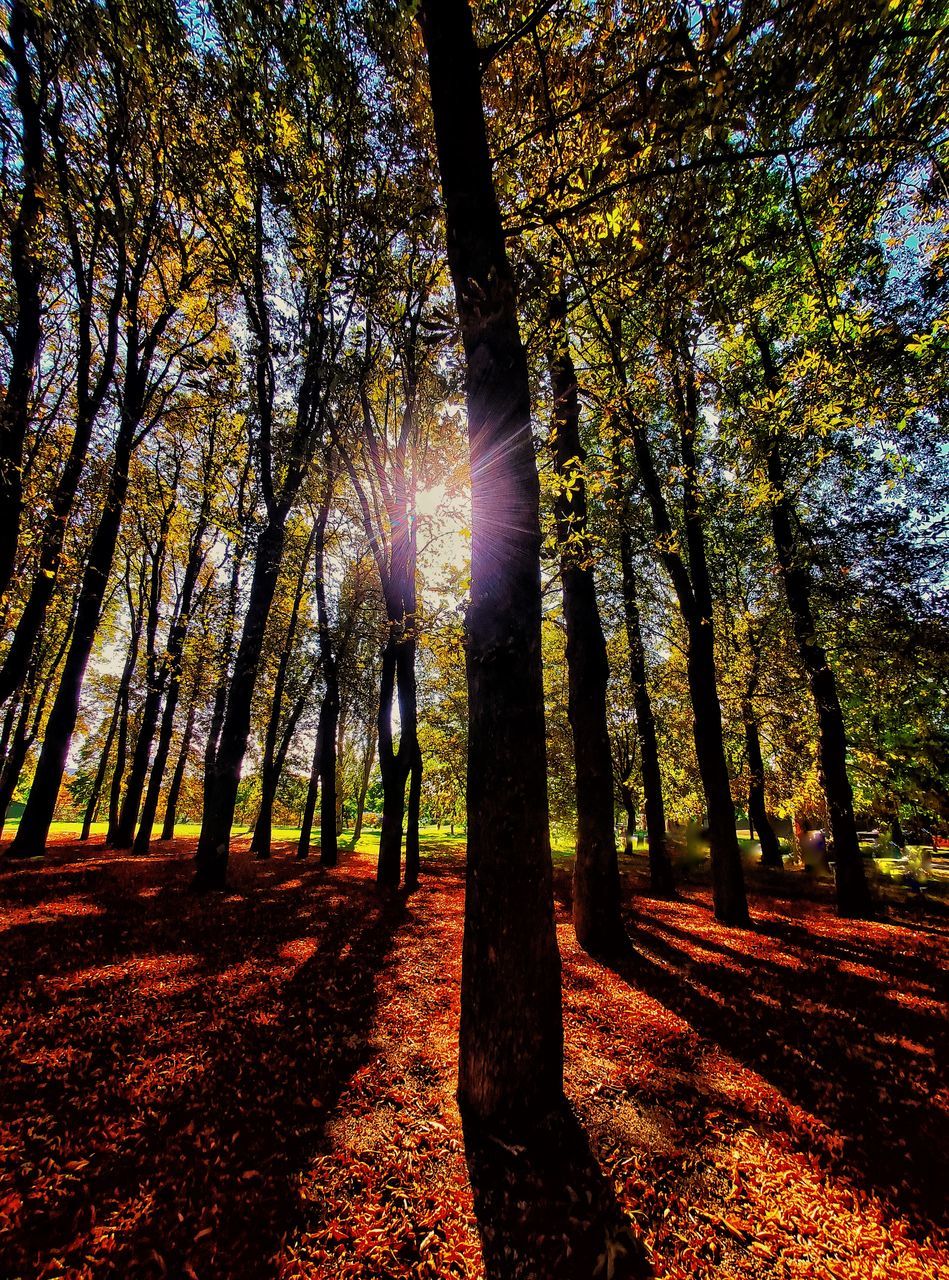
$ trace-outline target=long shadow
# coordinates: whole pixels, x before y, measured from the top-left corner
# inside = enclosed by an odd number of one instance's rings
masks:
[[[806,961],[799,971],[762,966],[756,975],[732,963],[741,953],[741,935],[736,935],[735,956],[707,952],[708,959],[697,960],[672,943],[667,923],[638,918],[631,929],[637,951],[614,964],[615,973],[683,1017],[701,1035],[772,1083],[791,1101],[813,1112],[844,1140],[839,1166],[855,1182],[884,1192],[908,1218],[924,1228],[945,1216],[944,1190],[949,1174],[949,1136],[945,1112],[938,1099],[940,1062],[945,1060],[946,1024],[935,1011],[913,1010],[879,996],[877,987],[863,977],[839,972],[840,945],[797,926],[767,928]],[[889,970],[882,950],[866,951],[861,960],[875,965],[897,990],[906,972],[902,958]],[[699,948],[708,947],[708,939],[677,926],[674,933]],[[745,1120],[756,1123],[753,1100]],[[906,1041],[907,1036],[920,1040],[922,1049]]]
[[[653,1275],[642,1247],[592,1153],[585,1134],[567,1104],[546,1121],[510,1134],[486,1131],[467,1118],[464,1123],[465,1148],[483,1254],[486,1280],[571,1280],[609,1276],[617,1280],[637,1280]]]
[[[102,914],[58,916],[40,925],[16,925],[0,933],[5,1034],[0,1035],[0,1127],[8,1132],[12,1157],[0,1165],[0,1200],[13,1215],[0,1247],[0,1275],[34,1275],[60,1259],[64,1274],[203,1277],[252,1280],[274,1275],[281,1239],[307,1227],[298,1185],[340,1091],[369,1055],[376,1003],[375,978],[405,913],[401,898],[379,896],[369,880],[331,878],[287,863],[257,875],[257,893],[196,900],[184,892],[191,861],[183,857],[178,865],[143,870],[144,902],[108,875],[87,874],[81,895]],[[7,901],[34,897],[35,885],[6,886]],[[59,886],[68,908],[75,882]]]

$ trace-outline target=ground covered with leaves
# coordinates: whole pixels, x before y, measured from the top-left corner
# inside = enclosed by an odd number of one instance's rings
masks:
[[[838,921],[827,900],[763,882],[752,893],[754,928],[739,933],[716,925],[704,885],[686,886],[677,902],[652,901],[630,876],[631,957],[609,970],[577,950],[569,925],[566,876],[558,876],[559,933],[564,963],[567,1109],[541,1132],[515,1139],[464,1132],[453,1097],[463,895],[461,850],[427,859],[422,889],[409,899],[377,893],[370,858],[357,854],[331,873],[282,853],[263,865],[238,851],[227,895],[197,899],[186,893],[193,842],[180,841],[146,859],[116,858],[94,845],[63,844],[42,866],[7,868],[0,879],[0,1277],[330,1277],[567,1276],[925,1278],[949,1277],[945,1208],[947,1140],[945,1009],[939,988],[949,924],[938,904],[906,904],[873,924]]]

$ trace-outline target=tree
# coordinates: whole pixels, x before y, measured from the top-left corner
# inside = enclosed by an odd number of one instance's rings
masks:
[[[554,929],[544,744],[543,691],[540,652],[539,486],[530,432],[530,391],[526,359],[518,328],[514,283],[505,248],[485,129],[479,62],[467,0],[426,0],[420,6],[447,234],[448,256],[465,351],[472,494],[471,602],[466,619],[469,702],[468,854],[459,1057],[459,1100],[468,1112],[484,1121],[555,1108],[562,1095],[562,1026],[559,959]]]

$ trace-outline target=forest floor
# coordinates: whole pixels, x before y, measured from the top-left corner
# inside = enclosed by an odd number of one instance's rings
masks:
[[[632,954],[609,970],[578,951],[568,920],[568,874],[558,870],[558,930],[563,959],[567,1110],[541,1132],[508,1141],[464,1131],[453,1099],[463,898],[462,846],[429,851],[421,889],[409,898],[377,893],[371,857],[355,853],[332,873],[288,857],[289,845],[263,865],[237,849],[226,895],[196,899],[186,892],[194,840],[175,840],[144,860],[108,855],[99,842],[60,844],[43,864],[5,868],[0,885],[0,1276],[264,1280],[268,1277],[622,1277],[810,1277],[837,1280],[949,1277],[945,1007],[939,999],[949,920],[942,902],[893,903],[880,923],[838,921],[823,887],[752,876],[753,928],[739,933],[716,925],[704,883],[687,884],[675,903],[646,897],[635,871],[627,876]]]

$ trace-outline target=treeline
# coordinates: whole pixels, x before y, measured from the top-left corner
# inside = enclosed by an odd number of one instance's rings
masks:
[[[63,789],[90,824],[107,815],[109,847],[142,853],[173,832],[183,790],[201,817],[195,887],[222,888],[243,768],[260,786],[252,844],[267,858],[281,779],[296,778],[303,858],[319,825],[321,861],[337,862],[342,779],[360,814],[377,767],[382,801],[378,880],[417,884],[420,813],[467,818],[469,861],[461,1093],[483,1113],[549,1086],[536,1061],[559,1037],[559,981],[552,921],[549,814],[576,819],[575,927],[591,953],[623,947],[615,834],[617,807],[647,827],[653,889],[673,893],[666,820],[701,814],[708,828],[716,916],[738,926],[748,918],[735,808],[747,809],[768,866],[782,865],[769,813],[796,810],[832,831],[839,910],[859,917],[873,910],[856,833],[860,812],[899,825],[940,819],[949,746],[945,704],[947,76],[935,5],[889,5],[487,3],[433,3],[179,4],[166,0],[14,0],[2,36],[3,401],[0,411],[0,810],[26,800],[8,858],[41,857]],[[435,505],[461,506],[471,486],[471,529],[453,539]]]

